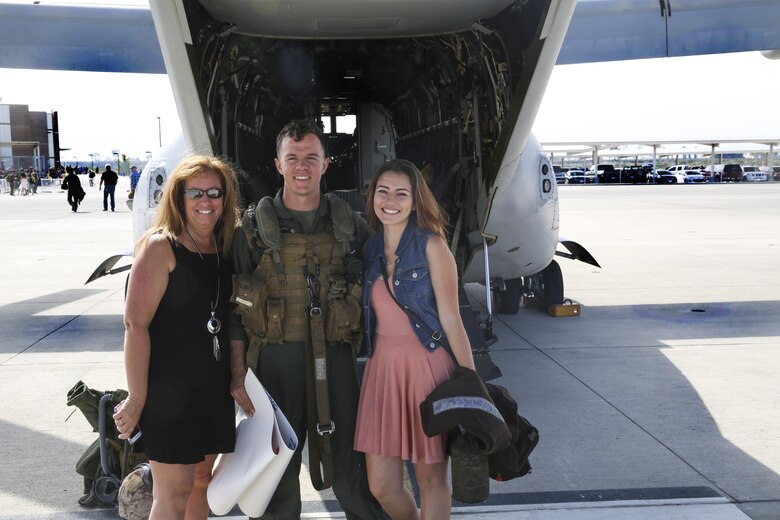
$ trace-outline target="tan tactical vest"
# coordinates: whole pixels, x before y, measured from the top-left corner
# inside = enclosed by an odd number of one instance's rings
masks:
[[[347,203],[336,197],[328,197],[330,215],[333,225],[333,232],[312,234],[281,233],[271,197],[266,197],[248,209],[242,221],[242,228],[251,247],[264,251],[253,273],[235,275],[232,301],[236,303],[236,311],[241,317],[243,326],[250,340],[250,363],[253,350],[258,351],[263,345],[290,342],[305,342],[308,331],[309,315],[313,307],[320,307],[324,317],[326,342],[348,342],[357,351],[362,340],[360,299],[362,286],[347,282],[344,258],[351,250],[350,243],[355,239],[355,223]]]

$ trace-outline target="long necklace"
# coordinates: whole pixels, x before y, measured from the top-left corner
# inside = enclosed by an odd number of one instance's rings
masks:
[[[213,235],[214,239],[216,253],[217,267],[217,286],[216,297],[214,301],[210,301],[211,316],[206,323],[206,328],[208,332],[212,334],[213,354],[216,361],[220,361],[220,346],[217,334],[221,329],[221,321],[215,315],[219,303],[220,285],[220,267],[219,252],[215,235]],[[205,260],[196,242],[185,225],[185,230],[191,239],[201,259]]]

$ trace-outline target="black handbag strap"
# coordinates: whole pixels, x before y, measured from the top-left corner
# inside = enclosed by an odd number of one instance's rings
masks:
[[[393,300],[407,315],[413,322],[423,329],[426,333],[430,334],[433,339],[440,342],[441,344],[452,358],[456,366],[461,366],[455,356],[453,351],[446,338],[440,331],[433,329],[423,321],[418,319],[408,306],[402,304],[396,297],[390,287],[389,283],[386,263],[384,259],[382,259],[382,273],[384,282],[388,292]]]

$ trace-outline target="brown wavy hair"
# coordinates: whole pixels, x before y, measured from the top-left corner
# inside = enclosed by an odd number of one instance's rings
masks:
[[[366,192],[366,216],[367,222],[372,229],[379,231],[381,227],[381,223],[374,210],[373,200],[378,180],[382,174],[389,171],[396,172],[406,175],[410,180],[413,197],[413,206],[417,224],[420,228],[430,231],[438,235],[446,241],[446,233],[447,217],[435,198],[419,170],[413,163],[404,159],[392,159],[381,165],[377,170]]]
[[[223,207],[222,215],[215,228],[215,235],[218,247],[226,257],[231,254],[233,238],[240,215],[238,204],[238,186],[236,176],[231,165],[221,158],[205,155],[190,155],[181,161],[174,169],[166,183],[153,226],[140,238],[138,245],[145,243],[152,235],[160,233],[175,241],[180,234],[185,233],[186,216],[184,212],[184,188],[188,180],[203,173],[214,172],[220,179],[220,186],[225,191],[222,199]]]

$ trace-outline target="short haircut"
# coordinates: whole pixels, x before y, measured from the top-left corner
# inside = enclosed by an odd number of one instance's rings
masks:
[[[283,140],[288,137],[296,141],[301,141],[309,134],[316,135],[322,146],[324,153],[324,157],[328,156],[327,140],[320,126],[315,121],[304,119],[299,119],[291,121],[284,126],[277,136],[276,143],[276,151],[278,156],[281,146]]]

